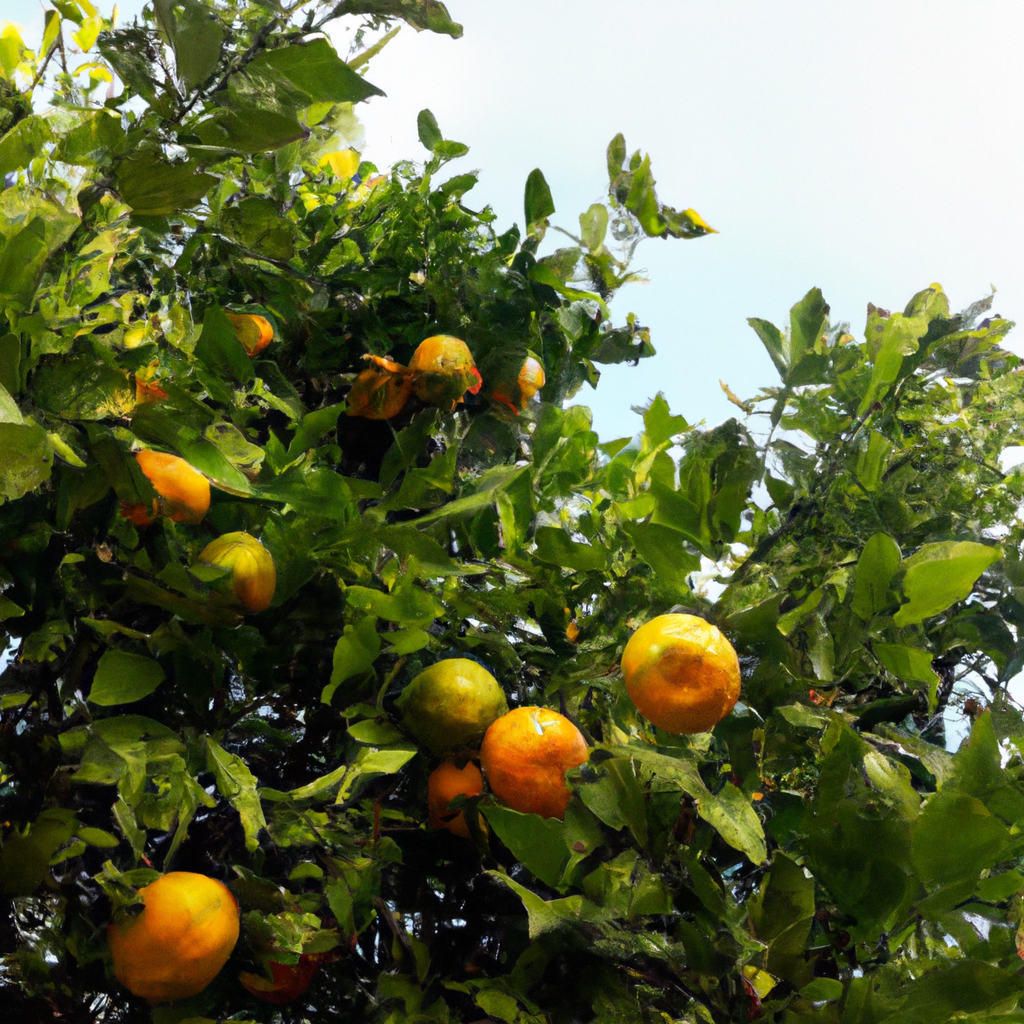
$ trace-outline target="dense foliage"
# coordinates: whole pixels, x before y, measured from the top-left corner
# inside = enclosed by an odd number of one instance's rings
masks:
[[[655,355],[636,319],[614,326],[608,309],[639,239],[702,236],[704,220],[658,202],[648,159],[611,141],[608,198],[582,214],[569,247],[538,257],[555,206],[541,172],[529,175],[522,232],[466,205],[476,176],[447,169],[467,148],[444,137],[428,110],[418,120],[428,159],[381,174],[360,157],[353,105],[381,91],[361,75],[393,22],[459,35],[437,0],[155,0],[139,23],[116,29],[85,0],[54,0],[37,52],[8,27],[0,41],[0,639],[9,649],[0,679],[0,996],[21,1020],[470,1022],[841,1021],[848,1024],[1024,1021],[1017,934],[1024,912],[1024,720],[1006,685],[1024,667],[1021,478],[999,468],[1024,416],[1019,361],[999,346],[1011,324],[988,313],[989,299],[955,315],[938,284],[917,293],[901,313],[871,307],[859,342],[814,289],[795,305],[787,328],[751,320],[781,378],[715,428],[693,427],[657,395],[634,438],[601,443],[576,395],[607,365]],[[438,762],[401,730],[395,699],[421,669],[454,654],[489,666],[513,707],[540,703],[570,716],[591,746],[563,821],[516,813],[486,794],[468,801],[469,839],[427,828],[427,776]],[[104,927],[141,885],[174,868],[225,880],[242,907],[242,939],[216,982],[190,1001],[152,1009],[111,978]],[[674,738],[643,721],[625,693],[617,662],[634,628],[676,605],[714,620],[738,648],[744,675],[741,704],[710,734]],[[415,398],[390,422],[346,415],[346,393],[370,354],[407,364],[419,341],[454,334],[471,346],[484,386],[457,406]],[[143,446],[183,456],[213,484],[205,519],[137,526],[120,512],[156,496],[131,453]],[[270,609],[242,615],[225,570],[197,561],[214,537],[241,530],[260,538],[277,566]],[[249,994],[238,974],[270,978],[269,957],[285,965],[319,954],[310,988],[278,1007]],[[548,383],[520,414],[505,400],[527,355],[542,361]],[[250,358],[225,312],[266,316],[276,340]],[[346,62],[334,51],[323,26],[343,16],[362,26]],[[974,723],[958,752],[946,750],[943,715],[957,705]]]

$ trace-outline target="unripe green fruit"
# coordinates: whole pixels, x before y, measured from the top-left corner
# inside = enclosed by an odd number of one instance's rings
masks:
[[[474,660],[455,658],[440,661],[421,672],[405,688],[397,701],[405,729],[423,746],[438,756],[477,749],[487,729],[493,721],[508,711],[505,695],[494,676]]]

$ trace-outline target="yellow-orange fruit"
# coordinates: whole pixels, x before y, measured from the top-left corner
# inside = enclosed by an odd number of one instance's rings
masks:
[[[460,770],[453,761],[447,761],[434,770],[428,778],[428,827],[432,829],[445,829],[464,838],[471,838],[462,810],[449,810],[449,803],[458,795],[476,796],[483,792],[483,778],[479,769],[473,762],[469,762]]]
[[[514,810],[562,819],[571,796],[565,780],[566,772],[587,760],[589,755],[583,735],[568,718],[550,709],[539,707],[521,707],[511,711],[496,720],[488,729],[480,749],[480,759],[492,793]]]
[[[546,381],[544,369],[538,360],[531,356],[524,361],[517,378],[511,389],[500,383],[490,395],[494,400],[507,406],[517,415],[541,389]]]
[[[466,392],[477,394],[481,387],[481,377],[468,346],[460,339],[445,334],[426,338],[415,350],[408,368],[414,375],[414,386],[417,396],[425,402],[444,408],[454,408],[455,402],[460,401]]]
[[[134,994],[155,1004],[194,996],[212,982],[231,954],[239,936],[239,916],[237,903],[229,890],[220,882],[205,875],[189,872],[170,872],[138,891],[144,906],[140,913],[128,912],[108,926],[107,939],[116,978]]]
[[[658,616],[636,630],[627,643],[621,661],[621,669],[628,693],[641,714],[664,730],[679,735],[709,731],[731,711],[740,694],[740,671],[737,655],[730,642],[715,626],[696,616],[675,613]]]
[[[239,604],[247,610],[253,612],[263,611],[270,605],[276,586],[276,570],[272,556],[256,538],[245,532],[231,532],[218,537],[204,548],[199,557],[199,561],[218,566],[231,569],[233,591]]]
[[[135,456],[139,466],[144,474],[151,482],[158,495],[150,508],[143,504],[121,503],[121,513],[137,525],[150,525],[157,517],[166,516],[175,521],[194,524],[200,522],[209,508],[211,497],[210,485],[207,479],[197,471],[184,459],[177,456],[146,449],[137,452]]]
[[[268,346],[274,339],[273,327],[267,319],[260,315],[242,313],[237,314],[225,310],[225,315],[234,329],[236,337],[246,350],[251,358]]]
[[[392,418],[402,411],[412,393],[413,387],[413,378],[402,365],[388,358],[371,356],[371,365],[357,376],[348,394],[346,412],[348,416],[357,416],[374,420],[384,420]]]

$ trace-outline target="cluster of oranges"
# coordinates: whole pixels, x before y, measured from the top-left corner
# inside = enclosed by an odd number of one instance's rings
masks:
[[[398,701],[405,727],[431,755],[444,759],[428,778],[428,827],[470,839],[471,831],[461,808],[451,803],[482,795],[486,783],[493,795],[515,811],[563,819],[571,797],[565,773],[589,759],[584,735],[567,717],[545,707],[520,707],[509,711],[504,692],[493,675],[477,662],[465,657],[441,660],[418,674],[405,688]],[[193,996],[209,985],[230,957],[239,937],[239,908],[230,891],[216,879],[188,872],[170,872],[139,891],[142,912],[120,915],[108,928],[107,937],[115,975],[129,990],[155,1004]],[[735,650],[716,627],[693,615],[669,614],[654,618],[634,632],[624,650],[621,665],[626,688],[638,709],[657,726],[678,735],[710,730],[730,712],[740,693],[740,672]],[[249,992],[273,1003],[286,1003],[304,992],[318,968],[323,954],[305,954],[289,964],[266,957],[267,977],[242,971],[238,979]],[[222,536],[228,551],[240,543]]]
[[[417,348],[407,367],[387,357],[368,355],[363,357],[371,364],[355,378],[347,398],[347,414],[374,420],[390,420],[402,411],[413,394],[425,403],[450,411],[468,394],[480,393],[483,382],[468,346],[460,339],[445,334],[426,338]],[[514,383],[509,386],[498,383],[488,396],[518,413],[545,383],[544,369],[532,355],[525,360]]]
[[[428,778],[428,825],[468,838],[469,828],[461,812],[450,807],[455,798],[479,796],[484,790],[484,773],[491,793],[514,810],[562,819],[571,797],[565,773],[586,761],[589,755],[583,735],[567,717],[544,707],[520,707],[509,712],[503,691],[491,674],[474,660],[454,658],[438,662],[413,679],[398,700],[406,729],[434,755],[447,758]],[[698,617],[681,613],[657,616],[634,632],[624,649],[621,666],[626,689],[639,711],[658,727],[677,735],[709,731],[731,711],[741,691],[739,662],[731,643],[715,626]]]

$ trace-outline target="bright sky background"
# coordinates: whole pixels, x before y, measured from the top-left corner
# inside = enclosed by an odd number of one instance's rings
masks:
[[[398,159],[426,156],[416,137],[415,116],[424,106],[433,110],[445,135],[471,146],[454,170],[481,169],[481,183],[466,199],[468,205],[493,205],[501,228],[522,220],[522,191],[528,173],[539,165],[551,186],[557,210],[553,222],[576,232],[578,214],[604,195],[606,143],[621,130],[630,148],[650,152],[662,202],[696,209],[721,234],[696,241],[647,240],[636,254],[651,283],[626,287],[615,304],[620,319],[633,310],[650,329],[659,356],[636,367],[610,367],[598,392],[581,391],[603,439],[633,433],[640,421],[628,410],[663,390],[673,409],[693,421],[717,422],[735,412],[717,386],[720,377],[744,398],[775,381],[773,369],[745,318],[759,315],[783,326],[790,306],[813,286],[821,287],[837,320],[849,320],[859,336],[867,302],[900,310],[915,291],[938,280],[957,309],[997,288],[995,312],[1024,320],[1024,193],[1019,180],[1024,160],[1024,5],[1018,0],[905,0],[790,0],[770,4],[744,0],[633,0],[448,0],[449,11],[466,29],[462,40],[404,29],[371,65],[368,77],[389,95],[359,107],[368,139],[365,156],[383,167]],[[0,0],[1,16],[42,27],[40,0]],[[141,9],[139,0],[121,3],[122,20]],[[1016,345],[1024,352],[1024,323]]]

